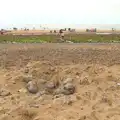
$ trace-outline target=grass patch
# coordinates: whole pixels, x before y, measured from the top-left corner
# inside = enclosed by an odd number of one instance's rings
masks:
[[[58,38],[59,40],[59,36],[53,35],[38,35],[34,36],[30,35],[29,36],[15,35],[0,35],[0,42],[11,42],[26,43],[36,43],[47,42],[51,43],[52,42],[57,41]],[[86,42],[110,42],[115,41],[120,42],[120,35],[115,34],[111,35],[104,35],[88,34],[67,34],[69,35],[65,35],[65,40],[69,40],[75,43]]]

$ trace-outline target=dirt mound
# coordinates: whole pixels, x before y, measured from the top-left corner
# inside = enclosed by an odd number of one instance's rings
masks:
[[[19,44],[13,45],[9,44],[5,45],[0,45],[0,106],[0,120],[54,120],[105,120],[119,120],[120,116],[119,112],[120,110],[120,104],[119,100],[120,96],[120,67],[119,62],[120,54],[119,45],[101,45],[95,44],[91,45],[75,44],[66,44],[60,43],[62,44]]]
[[[32,61],[22,68],[18,70],[17,69],[13,71],[6,70],[1,69],[0,74],[1,80],[0,85],[1,83],[1,89],[6,91],[11,94],[7,94],[2,95],[0,92],[0,99],[1,103],[0,112],[0,119],[3,120],[14,120],[12,119],[19,120],[54,120],[52,119],[59,120],[99,120],[103,119],[108,120],[119,120],[120,115],[119,113],[120,109],[119,108],[120,88],[119,84],[120,80],[120,65],[115,65],[110,67],[104,66],[97,64],[82,64],[60,65],[56,65],[50,62],[46,61]],[[26,87],[28,83],[32,85],[32,82],[36,83],[37,87],[37,91],[32,93]]]

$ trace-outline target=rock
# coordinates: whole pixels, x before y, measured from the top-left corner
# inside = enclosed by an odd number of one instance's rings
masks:
[[[23,82],[27,83],[31,81],[32,81],[33,77],[32,79],[32,75],[24,75],[23,78]]]
[[[52,82],[48,82],[50,83],[47,83],[45,87],[45,91],[49,94],[50,92],[52,94],[54,91],[56,87],[54,83]]]
[[[64,85],[68,83],[72,83],[73,81],[73,79],[71,78],[67,78],[67,79],[63,81],[63,83]]]
[[[75,97],[71,96],[60,96],[62,97],[55,98],[53,101],[54,104],[63,104],[64,106],[64,104],[68,105],[72,105],[73,102],[77,102],[76,101]]]
[[[72,105],[73,102],[70,97],[65,96],[63,103],[63,104]]]
[[[67,85],[61,86],[57,89],[56,88],[55,95],[60,94],[69,95],[74,93],[75,91],[75,86],[74,88],[73,84],[69,83],[65,84]]]
[[[11,94],[8,90],[4,89],[1,89],[0,92],[0,96],[9,96]]]
[[[62,92],[62,94],[67,95],[68,95],[75,93],[68,90],[65,90],[65,88]]]
[[[34,94],[38,92],[38,87],[36,82],[35,81],[32,81],[28,82],[28,83],[26,87],[29,92]]]
[[[64,85],[64,94],[73,94],[75,91],[75,86],[71,83],[66,83],[68,84]]]
[[[75,86],[73,84],[73,78],[68,78],[66,79],[65,79],[61,85],[60,85],[58,89],[55,90],[54,94],[56,95],[60,94],[69,95],[74,93],[75,91]]]
[[[62,93],[64,93],[64,89],[62,85],[60,88],[59,86],[59,88],[55,90],[54,95],[64,94]]]
[[[50,82],[46,84],[46,88],[49,89],[54,89],[55,87],[54,83],[52,82]]]
[[[39,105],[33,104],[32,106],[31,104],[28,106],[35,108],[39,108]]]
[[[19,91],[18,89],[18,92],[23,93],[27,93],[27,89],[23,88],[22,87]]]
[[[36,98],[40,97],[45,94],[46,94],[46,91],[39,91],[36,95],[35,99]]]

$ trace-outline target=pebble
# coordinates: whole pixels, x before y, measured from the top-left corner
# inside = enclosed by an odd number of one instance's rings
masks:
[[[32,81],[28,82],[28,83],[26,87],[29,92],[35,94],[38,92],[38,87],[36,82]]]
[[[54,89],[55,87],[54,83],[52,82],[48,83],[46,85],[47,90],[48,89]]]
[[[54,104],[61,104],[72,105],[73,102],[76,102],[76,97],[74,96],[62,96],[58,98],[55,98],[53,101]]]
[[[23,93],[27,93],[27,89],[23,88],[22,87],[19,91],[18,89],[18,92]]]
[[[65,89],[64,94],[73,94],[75,91],[75,86],[71,83],[67,83],[64,87],[64,91]]]
[[[71,83],[67,83],[66,85],[62,86],[57,89],[56,88],[55,95],[60,94],[69,95],[74,93],[75,91],[75,86]]]
[[[72,83],[73,82],[73,78],[68,78],[64,80],[63,83],[64,85],[68,83]]]
[[[23,78],[23,82],[27,83],[31,81],[32,81],[33,77],[32,79],[32,75],[24,75]]]
[[[28,106],[35,108],[39,108],[39,105],[33,105],[35,104],[31,105]]]
[[[38,98],[47,93],[45,92],[47,91],[41,91],[37,93],[35,98]]]
[[[4,89],[1,89],[0,92],[0,96],[9,96],[11,94],[8,90]]]

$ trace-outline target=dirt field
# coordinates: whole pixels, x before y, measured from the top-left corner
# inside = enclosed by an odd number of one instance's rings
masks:
[[[119,120],[120,118],[120,54],[120,44],[61,44],[52,43],[50,44],[0,44],[0,84],[1,88],[0,93],[0,120]],[[31,94],[27,86],[30,81],[37,84],[37,92]],[[66,88],[66,91],[63,92],[61,88]],[[67,89],[70,84],[72,87]],[[69,91],[74,88],[74,91]],[[67,84],[67,87],[64,85]]]

